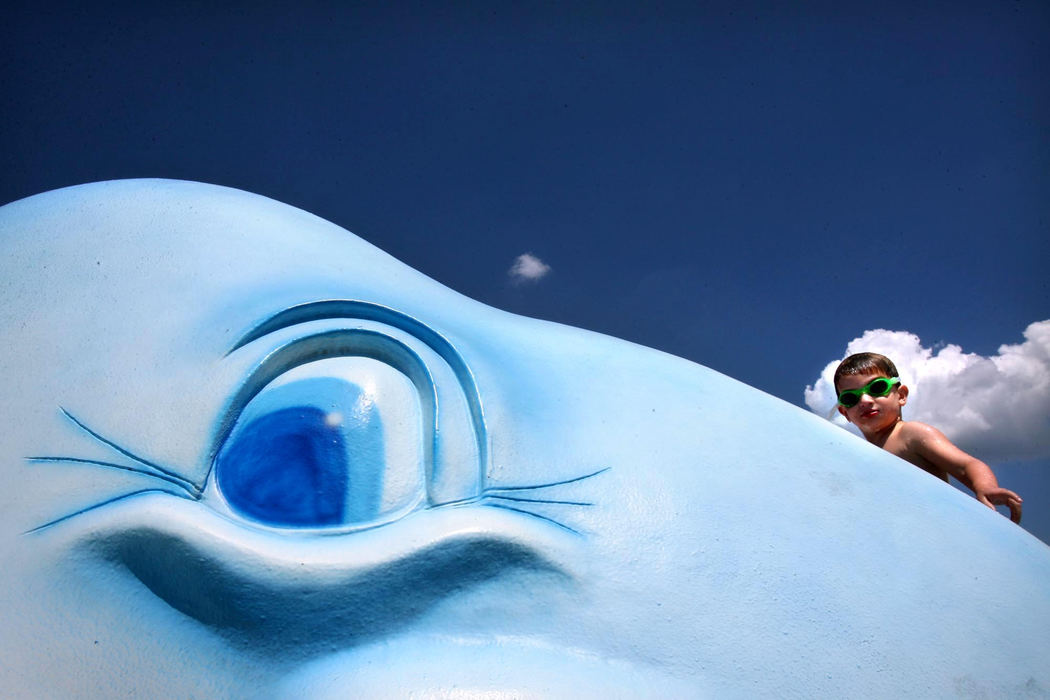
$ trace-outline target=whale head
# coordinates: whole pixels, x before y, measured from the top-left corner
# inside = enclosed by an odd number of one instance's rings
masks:
[[[1005,519],[924,473],[819,418],[697,364],[607,336],[501,312],[443,287],[347,231],[302,211],[246,192],[189,182],[136,180],[85,185],[39,195],[0,208],[2,306],[0,472],[9,488],[0,515],[0,602],[5,696],[408,697],[613,697],[950,695],[1049,691],[1050,549]]]

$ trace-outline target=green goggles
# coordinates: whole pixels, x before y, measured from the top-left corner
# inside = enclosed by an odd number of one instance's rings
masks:
[[[864,386],[856,389],[845,390],[839,393],[838,398],[838,404],[846,408],[849,408],[857,405],[864,394],[868,394],[876,398],[888,395],[892,390],[895,385],[900,384],[901,380],[897,377],[890,378],[884,377],[880,377],[873,380]]]

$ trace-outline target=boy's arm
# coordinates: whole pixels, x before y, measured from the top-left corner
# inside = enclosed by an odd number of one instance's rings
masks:
[[[1005,505],[1010,509],[1011,520],[1016,523],[1021,522],[1022,500],[1016,493],[1000,487],[994,474],[988,465],[955,446],[939,431],[931,426],[916,422],[908,422],[908,447],[936,467],[945,470],[970,488],[980,502],[993,509],[998,505]]]

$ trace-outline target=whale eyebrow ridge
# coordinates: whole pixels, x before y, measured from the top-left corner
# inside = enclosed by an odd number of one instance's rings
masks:
[[[257,339],[282,329],[312,321],[349,318],[387,323],[419,336],[430,345],[437,343],[452,348],[451,344],[441,335],[419,320],[395,309],[379,304],[349,299],[328,299],[294,305],[270,315],[247,331],[226,354],[227,356]]]

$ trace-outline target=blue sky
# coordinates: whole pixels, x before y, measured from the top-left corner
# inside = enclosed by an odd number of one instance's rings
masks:
[[[789,3],[228,3],[159,8],[150,3],[12,5],[0,30],[0,203],[82,182],[129,177],[171,177],[216,183],[264,194],[334,221],[450,287],[499,308],[604,332],[687,357],[804,407],[804,390],[865,331],[881,329],[911,333],[933,354],[953,345],[976,357],[994,357],[1001,345],[1022,345],[1026,327],[1050,317],[1050,5],[1021,0],[1011,2]],[[1050,457],[1042,435],[1017,450],[1025,459],[992,461],[1002,482],[1026,498],[1025,527],[1050,541]],[[541,278],[515,283],[507,271],[526,252],[550,268]],[[1036,428],[1050,420],[1047,400],[1028,397]],[[1016,380],[996,396],[1009,404]],[[1033,372],[1050,362],[1032,352]]]

